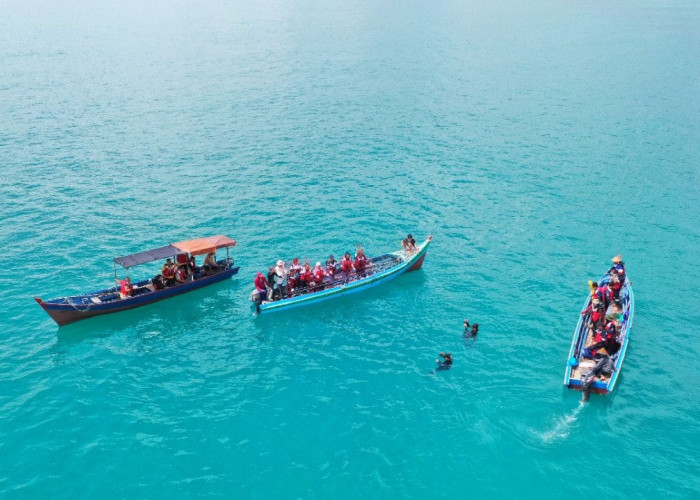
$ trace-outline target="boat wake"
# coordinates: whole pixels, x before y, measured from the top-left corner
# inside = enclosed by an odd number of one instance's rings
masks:
[[[585,406],[585,402],[579,402],[578,406],[571,412],[557,419],[553,428],[540,434],[540,436],[543,442],[547,443],[551,443],[565,439],[568,437],[572,428],[576,422],[580,413]]]

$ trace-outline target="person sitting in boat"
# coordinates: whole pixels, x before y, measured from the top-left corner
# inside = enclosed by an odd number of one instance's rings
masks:
[[[607,311],[609,305],[613,302],[614,296],[612,289],[607,284],[601,286],[597,286],[593,295],[599,300],[604,311]]]
[[[445,370],[449,369],[452,365],[453,361],[451,353],[446,353],[440,352],[438,356],[443,358],[442,360],[437,357],[436,362],[438,365],[437,370]]]
[[[402,245],[406,253],[409,254],[417,251],[418,249],[415,240],[411,234],[408,234],[406,238],[402,241]]]
[[[608,273],[612,275],[613,273],[617,275],[624,284],[624,280],[626,271],[624,262],[622,260],[621,255],[617,255],[611,259],[613,266],[609,269]]]
[[[186,264],[182,264],[177,267],[175,274],[175,279],[177,283],[184,283],[189,280],[188,265]]]
[[[171,286],[175,284],[175,267],[173,264],[171,259],[167,259],[161,270],[161,274],[163,278],[165,286]]]
[[[310,287],[313,280],[313,276],[312,271],[308,262],[306,262],[301,272],[300,277],[301,287],[304,292],[308,291]]]
[[[361,246],[357,251],[353,265],[358,276],[358,277],[362,277],[366,276],[367,263],[367,259]]]
[[[341,258],[340,265],[340,269],[344,276],[345,283],[350,280],[350,276],[354,268],[352,258],[350,252],[346,252],[344,256]]]
[[[319,290],[323,289],[323,281],[326,276],[326,272],[321,264],[321,262],[317,262],[312,271],[312,278],[314,290]]]
[[[126,276],[120,283],[120,295],[121,299],[125,299],[125,298],[133,296],[133,286],[130,277]]]
[[[299,258],[294,258],[290,267],[288,271],[287,278],[287,292],[290,296],[299,292],[299,289],[301,285],[300,275],[303,269],[299,262]]]
[[[325,264],[326,270],[326,274],[331,280],[332,281],[337,273],[338,270],[337,263],[333,255],[331,254]]]
[[[266,299],[267,295],[267,291],[269,286],[268,282],[262,272],[258,272],[254,280],[255,289],[253,299],[256,305],[256,309],[259,314],[260,310],[260,305],[262,301]]]
[[[601,325],[604,318],[604,311],[599,299],[595,296],[594,296],[586,309],[581,312],[581,316],[585,316],[590,313],[590,318],[589,331],[591,332],[595,331],[596,328]]]
[[[598,340],[598,335],[596,335],[595,343],[583,349],[582,353],[582,357],[588,359],[595,359],[605,355],[613,356],[618,352],[621,346],[614,334],[603,330],[602,339]]]
[[[285,290],[287,281],[287,277],[288,273],[284,265],[284,260],[278,260],[275,267],[274,282],[273,286],[276,290],[276,293],[279,298],[285,298],[286,296]]]
[[[217,261],[214,252],[209,252],[206,256],[202,267],[206,275],[212,274],[221,267],[220,266]]]
[[[195,277],[196,273],[200,270],[199,269],[196,264],[196,260],[195,256],[190,256],[188,263],[188,272],[191,276]]]

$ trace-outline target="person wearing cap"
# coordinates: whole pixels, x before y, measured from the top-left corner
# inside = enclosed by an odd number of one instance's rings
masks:
[[[280,298],[286,298],[285,288],[287,277],[287,271],[284,265],[284,260],[278,260],[275,267],[274,282],[274,287],[276,291],[276,295]]]
[[[252,298],[256,305],[256,309],[259,314],[260,310],[260,305],[267,296],[268,282],[262,272],[258,272],[254,280],[255,289],[254,294]]]
[[[418,248],[417,247],[416,242],[412,235],[412,234],[409,233],[406,238],[402,241],[402,245],[404,249],[407,254],[415,252]]]
[[[611,259],[613,265],[608,271],[611,275],[614,271],[618,276],[623,283],[626,270],[625,265],[620,254]]]

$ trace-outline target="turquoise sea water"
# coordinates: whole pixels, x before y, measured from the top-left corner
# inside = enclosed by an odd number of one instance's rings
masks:
[[[0,298],[4,308],[0,338],[0,496],[8,498],[154,498],[196,496],[275,498],[577,497],[688,498],[700,496],[698,361],[700,227],[700,4],[695,1],[443,1],[81,2],[25,1],[0,1],[0,242]],[[113,280],[111,258],[175,241],[222,232],[239,240],[233,254],[242,271],[230,281],[147,307],[60,328],[32,301],[105,287]],[[371,256],[395,250],[406,233],[435,237],[423,269],[367,292],[319,305],[255,318],[247,299],[254,275],[280,258],[324,259],[362,244]],[[617,252],[624,256],[638,301],[631,343],[616,393],[579,405],[580,394],[562,388],[565,361],[588,281],[599,277]],[[464,316],[482,324],[478,341],[465,343],[460,336]],[[442,349],[454,353],[453,369],[435,374],[434,359]]]

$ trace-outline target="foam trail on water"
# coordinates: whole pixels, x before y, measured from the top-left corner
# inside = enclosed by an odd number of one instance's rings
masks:
[[[571,428],[576,421],[578,417],[585,405],[585,403],[581,401],[577,407],[570,413],[563,416],[557,420],[553,429],[542,433],[541,437],[544,442],[548,443],[567,438]]]

